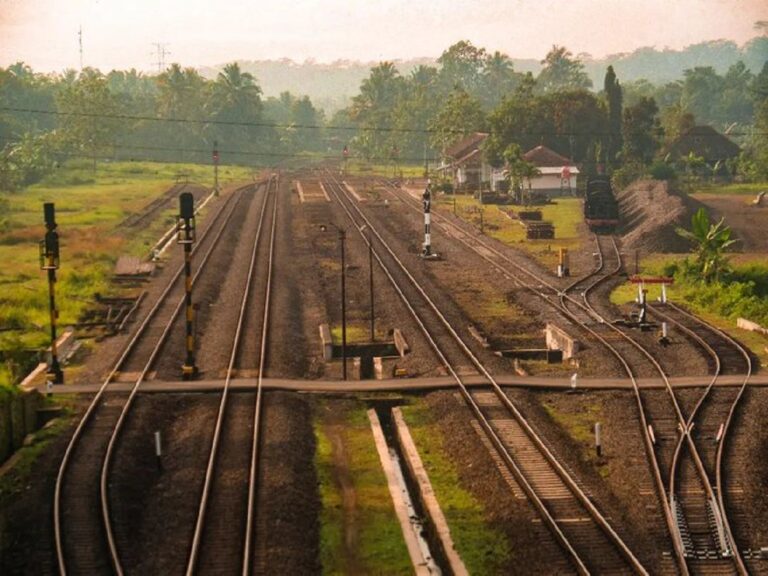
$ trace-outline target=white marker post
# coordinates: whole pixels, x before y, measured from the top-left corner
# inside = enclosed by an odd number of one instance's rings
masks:
[[[155,431],[154,434],[155,452],[158,470],[162,470],[162,448],[161,431]]]
[[[601,435],[601,426],[600,422],[596,422],[594,426],[595,442],[596,454],[599,458],[602,456]]]
[[[577,389],[578,381],[578,374],[574,373],[571,377],[570,381],[571,391],[573,393],[575,393]]]

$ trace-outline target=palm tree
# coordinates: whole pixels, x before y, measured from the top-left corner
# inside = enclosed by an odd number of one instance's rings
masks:
[[[696,263],[695,268],[705,282],[718,281],[721,275],[727,268],[728,263],[724,253],[727,249],[737,242],[732,236],[732,230],[724,224],[724,218],[720,219],[716,224],[712,224],[708,214],[704,208],[700,208],[692,218],[690,231],[682,228],[677,228],[677,233],[695,244]]]

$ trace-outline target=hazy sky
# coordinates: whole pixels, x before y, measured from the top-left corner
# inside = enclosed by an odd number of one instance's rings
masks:
[[[237,59],[272,59],[287,57],[300,62],[311,57],[319,61],[400,59],[423,56],[436,57],[451,44],[464,38],[490,50],[500,50],[514,57],[542,59],[552,44],[564,45],[575,54],[588,53],[597,57],[647,46],[679,48],[705,40],[728,39],[741,44],[759,33],[752,27],[757,20],[768,20],[768,0],[287,0],[239,1],[235,0],[0,0],[0,66],[23,60],[39,71],[56,71],[79,66],[77,34],[81,25],[83,32],[84,64],[107,70],[114,68],[151,69],[155,61],[153,42],[167,43],[166,63],[174,61],[193,66],[218,64]]]

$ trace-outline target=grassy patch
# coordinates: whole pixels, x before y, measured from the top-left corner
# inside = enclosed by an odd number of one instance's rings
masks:
[[[600,405],[585,401],[579,404],[574,411],[567,411],[559,408],[550,400],[544,400],[543,406],[550,418],[558,425],[574,440],[579,444],[581,451],[581,460],[597,466],[600,474],[604,477],[608,475],[610,471],[605,462],[597,457],[594,447],[594,423],[601,421],[602,409]]]
[[[756,333],[739,329],[735,326],[737,317],[745,316],[764,325],[768,324],[768,300],[766,300],[766,286],[768,286],[768,271],[764,263],[764,256],[743,256],[733,260],[732,284],[706,286],[690,282],[676,274],[674,285],[667,286],[667,295],[670,301],[683,305],[694,312],[708,322],[722,329],[748,346],[758,357],[763,366],[768,365],[768,338]],[[685,255],[660,255],[644,260],[641,273],[652,276],[666,274],[682,261]],[[611,295],[611,302],[620,305],[633,301],[637,294],[637,286],[626,284],[616,288]],[[648,285],[648,298],[653,301],[661,297],[661,285]]]
[[[13,346],[38,349],[47,343],[49,320],[46,277],[39,267],[39,242],[44,236],[42,206],[43,202],[55,202],[61,245],[61,267],[58,273],[57,298],[60,325],[74,324],[97,292],[107,295],[110,291],[109,277],[117,257],[122,254],[144,255],[155,240],[173,221],[174,207],[170,207],[144,229],[124,235],[118,226],[127,216],[140,210],[172,185],[178,172],[187,173],[191,182],[211,183],[211,167],[195,165],[140,162],[102,163],[93,171],[90,162],[73,162],[62,166],[39,183],[14,194],[0,192],[0,197],[8,208],[7,225],[0,233],[0,259],[3,263],[0,273],[0,327],[13,330],[0,333],[0,349],[6,350]],[[220,167],[221,183],[251,178],[249,168]]]
[[[525,230],[520,221],[509,215],[518,211],[520,207],[488,205],[481,207],[478,200],[468,195],[440,195],[436,202],[438,209],[444,212],[455,212],[457,216],[480,228],[481,212],[484,232],[500,241],[518,248],[528,253],[549,267],[555,267],[558,261],[558,252],[561,247],[571,250],[578,249],[586,237],[586,229],[583,223],[583,213],[581,201],[577,198],[558,198],[551,204],[540,206],[543,220],[552,222],[555,227],[555,238],[551,240],[526,240]]]
[[[51,442],[69,427],[71,418],[71,412],[65,408],[65,415],[55,420],[48,426],[40,430],[34,434],[34,440],[30,445],[20,448],[15,454],[17,461],[10,472],[0,477],[0,503],[6,500],[24,489],[32,477],[37,460]]]
[[[449,460],[443,448],[445,440],[432,420],[429,410],[420,400],[401,408],[421,457],[438,501],[447,520],[456,549],[471,574],[496,574],[501,573],[514,554],[504,534],[490,526],[486,520],[486,512],[482,503],[461,486],[456,466]]]
[[[720,184],[710,184],[702,183],[694,184],[694,189],[692,194],[695,198],[697,194],[738,195],[750,195],[755,196],[760,192],[768,189],[768,183],[763,182],[757,183],[742,183]]]
[[[320,555],[324,574],[352,574],[356,572],[368,574],[411,574],[413,570],[398,520],[395,514],[387,484],[375,446],[365,408],[359,407],[334,416],[335,434],[339,434],[345,450],[349,477],[354,488],[355,500],[354,512],[357,537],[357,566],[352,566],[345,550],[344,540],[345,516],[342,491],[338,481],[338,454],[334,454],[334,445],[328,431],[327,422],[320,420],[315,422],[315,434],[317,442],[315,461],[319,481],[322,505],[320,539]]]

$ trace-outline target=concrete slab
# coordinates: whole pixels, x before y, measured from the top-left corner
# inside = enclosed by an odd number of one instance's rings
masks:
[[[389,490],[397,517],[400,523],[402,532],[415,572],[417,576],[429,576],[430,572],[418,539],[412,528],[408,508],[402,494],[400,485],[397,479],[392,461],[389,455],[389,451],[376,411],[371,409],[368,414],[377,451],[386,477]]]
[[[322,393],[338,393],[408,391],[454,388],[456,384],[452,377],[446,376],[421,378],[394,378],[379,380],[349,381],[333,380],[304,380],[273,378],[263,378],[262,383],[264,389],[269,389]],[[215,392],[223,390],[224,379],[211,379],[194,381],[147,381],[141,385],[141,391],[157,393],[182,392],[196,393]],[[505,374],[494,377],[501,386],[548,389],[571,389],[570,376],[554,377],[519,376],[511,374]],[[578,390],[603,389],[632,390],[631,382],[627,379],[614,378],[578,378]],[[670,382],[674,388],[701,387],[708,385],[712,376],[673,377]],[[52,393],[93,393],[97,391],[101,383],[55,385]],[[234,391],[254,391],[258,381],[254,378],[239,378],[231,381],[230,386]],[[665,387],[661,379],[648,378],[638,380],[639,388],[658,389]],[[715,386],[740,386],[744,377],[723,375]],[[463,378],[467,386],[488,386],[487,381],[481,375],[470,375]],[[130,391],[132,384],[128,382],[113,382],[107,390],[118,392]],[[768,375],[760,375],[750,379],[749,386],[768,386]],[[39,390],[44,393],[44,383]]]
[[[407,425],[404,420],[400,409],[396,406],[392,411],[397,435],[404,456],[413,476],[417,481],[421,498],[427,513],[434,525],[444,551],[452,573],[456,576],[468,576],[469,573],[461,558],[456,550],[451,536],[449,527],[432,488],[429,478]]]

